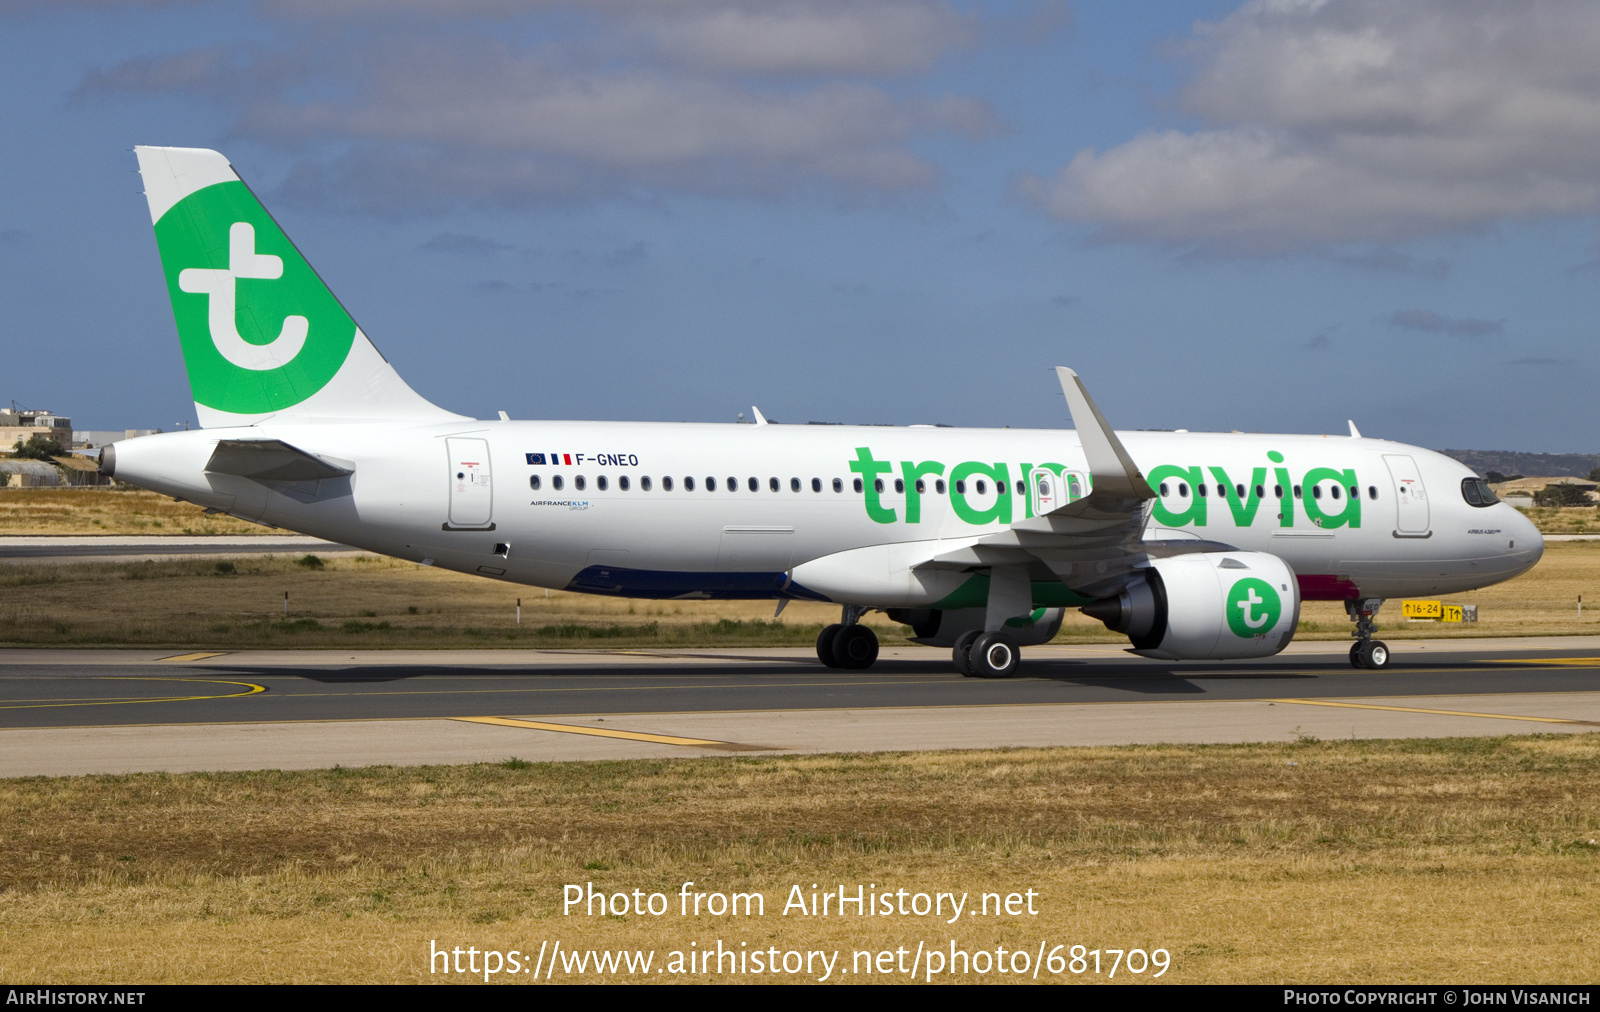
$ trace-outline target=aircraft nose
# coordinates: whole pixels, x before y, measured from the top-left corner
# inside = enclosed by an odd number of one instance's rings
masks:
[[[1533,567],[1541,559],[1544,549],[1544,540],[1542,535],[1528,517],[1513,509],[1514,516],[1508,526],[1508,552],[1520,562],[1524,571]]]

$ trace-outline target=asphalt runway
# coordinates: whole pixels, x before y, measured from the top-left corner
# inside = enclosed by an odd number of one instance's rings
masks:
[[[1297,737],[1402,737],[1593,731],[1600,728],[1600,637],[1394,642],[1395,662],[1382,673],[1353,669],[1341,643],[1299,643],[1278,657],[1248,662],[1163,664],[1102,647],[1043,647],[1026,651],[1021,677],[1001,682],[962,678],[951,669],[946,650],[887,646],[878,665],[866,672],[830,671],[802,649],[671,651],[270,651],[176,654],[128,650],[13,650],[0,657],[0,776],[144,770],[280,768],[370,764],[573,759],[717,754],[1220,741],[1292,741]]]
[[[301,535],[169,536],[0,536],[0,562],[34,564],[92,560],[100,562],[132,561],[177,556],[205,558],[271,553],[302,553],[343,554],[357,551],[351,547]]]

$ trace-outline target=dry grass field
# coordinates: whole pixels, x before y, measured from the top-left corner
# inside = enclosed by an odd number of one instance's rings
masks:
[[[837,621],[836,607],[795,601],[775,620],[772,602],[638,601],[538,590],[373,556],[321,558],[313,569],[301,557],[258,555],[225,560],[180,559],[129,563],[0,564],[0,645],[136,645],[232,649],[243,647],[401,647],[517,646],[522,647],[806,645],[825,623]],[[1444,600],[1479,605],[1480,621],[1473,625],[1406,620],[1393,602],[1380,615],[1380,635],[1398,639],[1600,633],[1600,542],[1550,543],[1538,567],[1514,581]],[[1348,639],[1351,625],[1338,602],[1310,602],[1302,609],[1301,638]],[[1126,641],[1071,609],[1056,641],[1111,644]],[[868,618],[886,643],[903,641],[908,629],[875,614]],[[1579,593],[1590,603],[1580,620],[1575,604]],[[517,598],[523,602],[522,625],[515,624]]]
[[[288,557],[246,556],[230,560],[171,560],[137,563],[0,564],[0,645],[128,644],[182,647],[390,647],[527,646],[802,645],[812,642],[821,626],[837,620],[836,608],[796,601],[775,621],[772,602],[658,602],[621,600],[521,587],[370,556],[327,558],[315,569]],[[1380,615],[1380,635],[1398,638],[1600,633],[1600,542],[1550,543],[1539,567],[1515,581],[1444,600],[1480,605],[1480,623],[1459,625],[1403,620],[1395,603]],[[0,533],[251,534],[271,531],[230,518],[204,515],[195,507],[137,489],[0,489]],[[1346,640],[1352,627],[1338,603],[1312,602],[1303,608],[1300,638]],[[1057,642],[1118,643],[1124,640],[1072,609]],[[1547,528],[1580,522],[1568,516],[1595,510],[1535,510],[1535,519]],[[909,631],[876,614],[868,618],[886,642],[899,642]],[[1592,605],[1580,620],[1575,604],[1581,593]],[[515,623],[515,601],[523,600],[522,625]]]
[[[1280,745],[1110,748],[587,763],[99,777],[0,781],[1,979],[33,982],[462,981],[429,971],[429,945],[536,953],[542,941],[572,949],[653,950],[659,968],[671,951],[712,946],[840,951],[847,969],[855,952],[933,947],[1038,952],[1038,945],[1166,949],[1172,960],[1163,982],[1593,982],[1600,972],[1600,736],[1585,735],[1425,741],[1287,742]],[[781,913],[793,884],[809,895],[813,886],[902,890],[1037,894],[1034,916],[817,918]],[[591,882],[607,892],[659,892],[672,899],[668,916],[563,914],[562,885]],[[689,879],[697,892],[762,892],[765,916],[679,916],[678,893]],[[714,972],[649,976],[656,980],[772,980]],[[905,975],[835,975],[834,981],[905,981]],[[1007,981],[992,971],[934,979]],[[638,978],[590,972],[582,980]]]
[[[105,487],[0,489],[0,535],[144,535],[263,534],[276,533],[270,529],[223,515],[207,515],[193,503],[180,503],[155,493],[126,486]],[[1600,509],[1584,508],[1534,508],[1526,513],[1543,533],[1600,533]]]
[[[129,486],[108,487],[0,489],[0,535],[163,535],[258,534],[275,533],[267,528],[227,516],[205,514],[200,507]]]
[[[1540,531],[1547,534],[1584,534],[1600,532],[1600,510],[1593,507],[1576,507],[1572,508],[1532,508],[1525,513]]]

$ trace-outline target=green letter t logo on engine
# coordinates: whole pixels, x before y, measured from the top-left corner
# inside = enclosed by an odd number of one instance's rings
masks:
[[[1282,610],[1281,600],[1276,590],[1269,584],[1257,578],[1246,577],[1237,581],[1228,593],[1226,613],[1229,627],[1235,635],[1246,639],[1265,633],[1276,625]]]

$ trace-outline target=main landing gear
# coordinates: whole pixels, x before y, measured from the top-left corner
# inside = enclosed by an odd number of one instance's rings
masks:
[[[824,665],[833,668],[859,670],[871,667],[878,657],[879,643],[875,633],[868,627],[858,624],[867,609],[855,606],[845,605],[842,611],[841,622],[825,627],[819,635],[816,645],[817,656]]]
[[[1349,654],[1350,662],[1354,667],[1374,670],[1386,668],[1389,664],[1390,652],[1386,644],[1372,638],[1375,626],[1374,618],[1383,603],[1383,599],[1346,600],[1345,607],[1348,615],[1357,625],[1352,635],[1358,640],[1351,647]]]
[[[953,661],[958,670],[966,677],[997,678],[1009,678],[1014,676],[1020,663],[1020,651],[1013,638],[1003,631],[987,632],[973,630],[962,634],[953,645]]]

